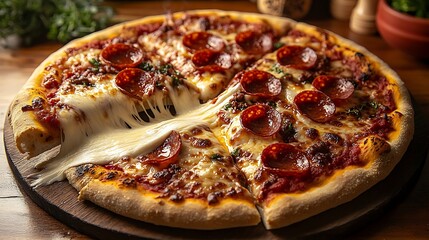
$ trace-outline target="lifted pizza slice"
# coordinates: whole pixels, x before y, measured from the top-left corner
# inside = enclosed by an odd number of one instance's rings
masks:
[[[255,225],[260,221],[259,214],[254,205],[253,198],[244,186],[243,178],[233,164],[232,158],[226,150],[217,140],[208,127],[203,125],[189,126],[186,130],[172,131],[162,143],[150,152],[132,156],[125,156],[117,160],[104,165],[87,164],[74,167],[66,171],[66,175],[71,184],[79,191],[79,198],[91,201],[98,205],[125,216],[151,223],[175,227],[197,229],[215,229]]]

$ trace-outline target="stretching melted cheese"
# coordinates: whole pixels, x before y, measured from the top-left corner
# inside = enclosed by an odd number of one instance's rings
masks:
[[[52,159],[39,163],[39,167],[43,166],[45,168],[37,174],[31,186],[36,186],[48,184],[65,179],[64,171],[71,167],[88,163],[99,164],[106,164],[126,156],[135,156],[150,152],[162,143],[172,130],[186,130],[197,125],[212,125],[216,123],[216,112],[226,104],[237,90],[239,85],[230,88],[213,101],[200,105],[198,98],[185,87],[174,88],[168,85],[168,97],[158,92],[139,106],[144,109],[145,105],[149,106],[149,110],[154,114],[149,123],[143,121],[140,117],[135,102],[115,88],[95,88],[93,93],[84,95],[76,94],[65,95],[61,101],[74,109],[79,109],[79,113],[68,110],[62,111],[59,116],[63,130],[64,137],[59,154]],[[172,103],[178,115],[173,116],[165,105],[167,101]]]

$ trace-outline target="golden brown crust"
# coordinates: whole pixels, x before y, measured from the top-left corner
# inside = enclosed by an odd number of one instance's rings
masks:
[[[37,88],[37,83],[32,87],[21,90],[14,100],[10,107],[10,119],[16,144],[20,152],[24,153],[28,153],[28,157],[33,157],[60,144],[60,139],[59,132],[47,127],[40,123],[35,114],[34,111],[23,111],[22,108],[27,106],[31,106],[33,99],[39,98],[46,99],[42,89]]]
[[[87,174],[80,176],[76,173],[76,168],[72,168],[66,171],[66,175],[71,185],[75,187],[79,192],[79,199],[84,200],[88,200],[100,206],[127,217],[155,224],[181,228],[198,229],[217,229],[246,226],[250,226],[258,224],[260,220],[259,214],[253,203],[246,199],[236,198],[225,198],[213,205],[209,205],[206,200],[188,198],[178,203],[168,200],[159,197],[159,193],[128,188],[123,188],[114,182],[103,182],[98,179],[93,178]]]

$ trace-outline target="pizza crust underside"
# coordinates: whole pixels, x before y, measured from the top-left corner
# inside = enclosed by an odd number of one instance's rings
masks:
[[[363,168],[350,167],[338,171],[322,186],[310,190],[302,194],[280,194],[271,201],[261,206],[260,212],[265,225],[269,229],[279,228],[294,223],[351,200],[365,191],[388,175],[404,154],[413,135],[413,112],[410,99],[407,91],[397,74],[382,61],[364,48],[335,34],[329,33],[340,43],[364,54],[373,63],[379,64],[377,68],[396,86],[394,93],[397,103],[398,111],[402,113],[402,117],[394,117],[396,130],[391,136],[393,140],[389,142],[391,148],[390,152],[379,155],[375,153],[367,153],[373,157],[367,166]],[[67,177],[72,185],[80,192],[81,197],[122,215],[157,224],[183,228],[214,229],[238,226],[256,225],[259,221],[259,217],[253,205],[246,202],[225,200],[215,207],[208,206],[206,202],[189,200],[179,205],[171,202],[160,204],[160,200],[149,197],[136,191],[129,191],[94,180],[79,181],[67,170]],[[117,35],[123,28],[139,24],[162,21],[165,16],[154,16],[114,26],[107,29],[69,43],[46,59],[34,72],[25,86],[19,93],[11,109],[11,121],[16,141],[19,146],[30,146],[34,139],[49,131],[43,126],[38,124],[35,115],[27,112],[20,116],[18,112],[34,98],[35,94],[29,95],[32,90],[40,87],[40,75],[45,66],[61,56],[61,52],[70,47],[77,47],[93,40]],[[315,27],[301,23],[296,24],[293,20],[264,15],[233,12],[226,12],[215,10],[196,10],[188,13],[207,15],[228,15],[246,19],[263,19],[279,29],[294,27],[312,32],[316,31]],[[58,137],[54,142],[47,144],[40,144],[38,140],[29,156],[34,156],[59,143]],[[186,13],[175,13],[174,17],[182,16]]]

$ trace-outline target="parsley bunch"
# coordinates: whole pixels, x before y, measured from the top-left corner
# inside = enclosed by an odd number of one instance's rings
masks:
[[[54,40],[64,43],[108,26],[113,16],[113,10],[109,7],[101,5],[102,0],[6,0],[2,0],[0,3],[0,38],[5,38],[11,36],[17,36],[22,40],[22,44],[29,45],[39,40],[46,39]]]
[[[392,8],[398,11],[419,17],[424,18],[429,18],[429,0],[391,0],[391,4]]]

